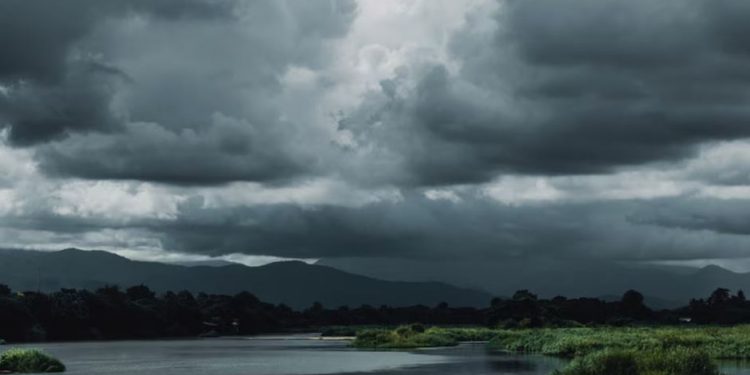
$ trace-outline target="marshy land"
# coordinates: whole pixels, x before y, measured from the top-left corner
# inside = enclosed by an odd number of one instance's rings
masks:
[[[391,329],[375,329],[358,331],[352,345],[361,348],[386,349],[400,349],[457,345],[465,341],[487,341],[487,349],[517,353],[542,354],[570,359],[569,365],[558,373],[561,375],[709,375],[718,374],[717,359],[750,359],[750,325],[726,327],[711,326],[693,327],[605,327],[502,329],[476,328],[454,328],[426,327],[415,324]]]

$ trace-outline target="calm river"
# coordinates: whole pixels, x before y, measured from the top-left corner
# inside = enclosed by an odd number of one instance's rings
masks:
[[[25,345],[41,349],[61,359],[67,366],[69,375],[137,375],[146,374],[169,375],[269,375],[334,374],[352,374],[359,373],[401,375],[419,374],[442,375],[470,374],[475,375],[495,374],[546,375],[563,364],[559,359],[541,356],[495,354],[486,352],[483,344],[463,344],[454,348],[417,350],[408,352],[388,351],[365,351],[348,348],[345,341],[314,340],[311,336],[268,337],[199,339],[195,340],[62,343]],[[725,364],[724,372],[731,374],[750,374],[745,365]]]

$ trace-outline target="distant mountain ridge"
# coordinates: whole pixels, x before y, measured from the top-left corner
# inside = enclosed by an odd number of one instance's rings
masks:
[[[750,273],[738,273],[713,265],[702,268],[691,269],[683,267],[640,265],[625,265],[613,262],[590,260],[565,261],[550,259],[524,259],[476,262],[456,260],[441,262],[410,262],[405,260],[344,258],[322,259],[319,263],[343,270],[387,280],[413,281],[438,280],[459,286],[481,289],[495,295],[511,295],[515,290],[527,289],[548,299],[558,295],[569,297],[592,297],[608,299],[618,298],[627,290],[634,289],[646,296],[646,303],[655,308],[686,306],[691,298],[704,298],[717,288],[722,287],[735,291],[739,289],[750,292]]]
[[[220,266],[187,266],[135,261],[104,251],[86,251],[75,249],[67,249],[62,251],[48,252],[17,250],[0,250],[0,282],[8,285],[15,290],[34,290],[53,291],[63,288],[78,288],[95,289],[107,284],[112,285],[128,286],[144,284],[157,291],[171,291],[188,290],[195,292],[233,294],[242,291],[249,291],[265,302],[286,304],[295,308],[305,308],[318,301],[327,307],[371,305],[407,306],[420,304],[432,306],[444,301],[453,306],[468,306],[483,307],[489,304],[491,296],[484,292],[437,282],[405,282],[385,281],[338,270],[329,266],[311,265],[297,261],[272,263],[264,266],[252,267],[236,264]]]
[[[615,300],[627,289],[635,289],[646,295],[646,302],[654,308],[685,306],[691,298],[703,298],[719,287],[750,292],[750,273],[737,273],[714,265],[692,270],[681,267],[627,267],[607,262],[558,262],[554,261],[524,262],[447,262],[443,264],[422,265],[402,260],[371,260],[324,259],[315,266],[297,261],[279,262],[257,267],[248,267],[240,264],[180,265],[133,261],[108,252],[68,249],[55,252],[0,250],[0,283],[8,284],[15,290],[35,290],[52,291],[62,288],[78,288],[95,289],[106,284],[126,286],[144,284],[158,291],[168,290],[231,294],[246,290],[269,303],[283,303],[296,308],[305,308],[318,301],[328,307],[370,305],[406,306],[420,304],[431,306],[444,301],[453,306],[486,307],[493,296],[508,296],[518,289],[526,289],[548,298],[560,295],[571,297],[593,297]]]

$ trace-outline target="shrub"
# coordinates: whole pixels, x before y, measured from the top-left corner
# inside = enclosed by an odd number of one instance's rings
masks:
[[[564,370],[555,372],[558,375],[687,375],[718,375],[718,367],[710,358],[706,352],[695,349],[682,347],[668,350],[645,351],[629,350],[606,350],[595,352],[585,356],[574,359]]]
[[[645,351],[639,353],[639,363],[644,372],[656,372],[671,375],[714,375],[718,374],[718,366],[712,361],[707,352],[699,349],[684,347],[678,347],[669,350]]]
[[[711,358],[731,358],[735,359],[750,358],[750,326],[735,326],[733,327],[700,327],[696,328],[674,327],[643,327],[633,328],[611,327],[510,330],[498,330],[494,339],[491,340],[489,346],[493,349],[522,352],[530,352],[572,358],[604,349],[615,349],[648,351],[655,350],[666,350],[678,348],[699,348],[706,351]]]
[[[461,341],[468,341],[464,336],[453,330],[434,327],[427,329],[421,325],[410,325],[408,326],[400,326],[393,330],[386,330],[380,329],[359,331],[352,345],[356,347],[365,348],[391,349],[402,348],[437,347],[442,346],[455,346]],[[468,330],[463,333],[469,335],[476,334],[476,331]]]
[[[563,371],[555,373],[561,375],[640,375],[635,354],[629,351],[601,351],[573,360]]]
[[[0,355],[0,371],[5,371],[23,373],[40,373],[61,372],[65,371],[65,366],[59,360],[48,355],[36,349],[10,349]]]
[[[419,323],[414,323],[416,324],[411,324],[409,328],[412,329],[410,330],[417,333],[421,333],[425,331],[426,330],[425,326]]]

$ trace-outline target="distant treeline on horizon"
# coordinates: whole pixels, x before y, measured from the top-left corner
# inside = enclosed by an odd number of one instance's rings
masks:
[[[390,326],[409,323],[421,323],[429,325],[471,325],[497,328],[570,327],[585,325],[734,324],[750,323],[750,304],[741,290],[733,296],[728,289],[719,288],[706,299],[692,299],[687,306],[676,309],[655,311],[646,306],[642,294],[633,290],[627,291],[619,301],[609,302],[594,298],[564,298],[540,299],[528,290],[520,290],[510,298],[493,298],[486,308],[452,307],[445,303],[431,307],[420,305],[408,307],[371,306],[347,307],[325,307],[318,303],[298,312],[285,305],[264,303],[247,291],[235,295],[195,294],[188,291],[170,292],[158,295],[146,286],[140,285],[122,289],[116,286],[107,286],[95,290],[65,289],[52,293],[14,291],[0,283],[0,338],[12,342],[136,339],[252,334],[291,331],[312,331],[331,326]]]

